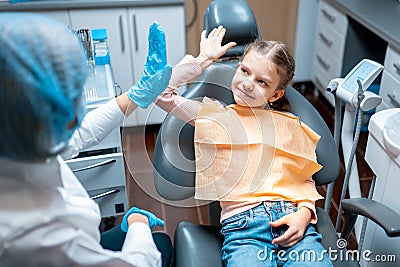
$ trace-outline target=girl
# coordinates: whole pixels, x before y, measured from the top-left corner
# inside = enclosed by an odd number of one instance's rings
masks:
[[[204,30],[201,36],[199,57],[186,56],[174,69],[168,89],[156,99],[156,104],[168,112],[195,126],[196,180],[196,199],[220,200],[222,228],[221,232],[224,237],[222,256],[226,266],[273,266],[282,265],[313,266],[332,266],[320,242],[321,238],[312,225],[316,222],[315,201],[322,198],[317,192],[311,176],[322,167],[316,162],[315,147],[320,137],[290,113],[278,111],[268,108],[284,97],[286,87],[291,81],[294,75],[294,60],[286,45],[272,41],[256,41],[248,45],[231,83],[231,88],[236,104],[227,106],[206,98],[201,102],[183,98],[175,93],[176,88],[198,75],[214,61],[236,44],[233,42],[220,46],[226,30],[221,26],[212,30],[206,39]]]

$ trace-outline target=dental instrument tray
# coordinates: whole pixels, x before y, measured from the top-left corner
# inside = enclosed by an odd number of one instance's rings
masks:
[[[365,91],[377,77],[383,69],[382,65],[374,61],[368,59],[364,59],[358,63],[346,76],[339,85],[336,92],[336,96],[342,100],[346,102],[353,102],[355,96],[357,97],[359,85],[357,81],[358,80],[361,82],[362,90]]]

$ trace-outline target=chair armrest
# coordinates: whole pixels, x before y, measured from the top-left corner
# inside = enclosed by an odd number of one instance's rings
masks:
[[[389,237],[396,237],[400,236],[400,215],[385,205],[379,202],[370,199],[362,198],[354,198],[352,199],[346,199],[342,201],[342,205],[344,213],[344,224],[342,233],[340,237],[347,239],[354,226],[358,215],[361,215],[371,220],[383,228],[386,233]]]
[[[315,225],[317,232],[319,232],[322,236],[322,245],[326,248],[336,248],[337,241],[339,237],[338,236],[335,229],[329,216],[324,209],[323,209],[319,207],[316,208],[317,212],[317,219],[318,217],[317,224]]]
[[[177,227],[174,238],[175,258],[175,267],[223,267],[223,263],[221,259],[221,250],[223,241],[223,237],[220,233],[220,227],[216,226],[200,225],[189,222],[181,222]]]

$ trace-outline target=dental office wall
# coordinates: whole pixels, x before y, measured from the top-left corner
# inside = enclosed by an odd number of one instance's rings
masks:
[[[247,0],[255,15],[263,39],[276,40],[286,43],[294,54],[296,65],[294,82],[307,82],[311,81],[312,73],[312,66],[310,63],[313,59],[317,12],[318,4],[319,0],[282,0],[278,1],[270,0]],[[186,43],[187,53],[197,55],[199,48],[200,35],[203,25],[203,15],[206,8],[212,0],[185,0],[186,32]]]
[[[298,0],[247,0],[255,15],[261,34],[264,39],[272,39],[281,41],[287,43],[293,52],[294,51],[296,35],[297,16],[298,6]],[[203,26],[203,16],[207,7],[212,0],[185,0],[185,8],[186,24],[190,23],[195,15],[195,20],[191,26],[186,28],[186,43],[187,53],[197,55],[199,51],[200,34]],[[196,15],[194,13],[194,1],[196,1],[198,6]]]

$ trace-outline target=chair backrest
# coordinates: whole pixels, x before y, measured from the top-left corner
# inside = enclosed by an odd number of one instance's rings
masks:
[[[168,114],[161,127],[155,144],[154,160],[154,175],[156,189],[161,196],[169,200],[184,200],[194,196],[195,177],[194,134],[194,127]],[[298,92],[293,87],[288,87],[286,92],[289,103],[290,110],[322,137],[317,147],[318,162],[325,167],[314,176],[317,185],[330,183],[338,177],[340,170],[339,158],[334,140],[328,127],[314,107]],[[217,0],[211,3],[205,14],[204,26],[207,31],[221,24],[228,29],[223,43],[240,40],[241,48],[230,55],[242,55],[246,43],[260,38],[254,15],[246,1]],[[232,78],[236,70],[238,59],[231,59],[218,63],[214,63],[202,73],[194,83],[183,94],[186,98],[201,99],[205,96],[216,99],[225,104],[232,104],[234,101],[230,87]],[[242,16],[237,16],[234,12],[240,12]],[[238,17],[243,20],[238,24]],[[245,17],[242,13],[247,14]]]
[[[225,44],[231,41],[237,42],[237,45],[228,51],[225,55],[225,57],[236,56],[242,56],[245,47],[248,43],[257,39],[261,41],[261,36],[259,30],[254,14],[246,0],[216,0],[211,2],[207,8],[204,15],[204,23],[203,28],[206,32],[207,35],[213,28],[217,28],[219,25],[223,25],[227,30],[222,44]]]

